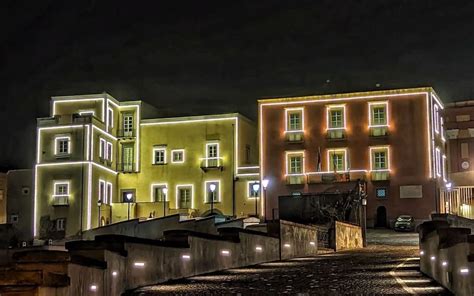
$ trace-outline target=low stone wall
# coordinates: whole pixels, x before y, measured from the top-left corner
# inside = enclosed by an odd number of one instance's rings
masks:
[[[362,231],[361,227],[352,224],[335,221],[334,231],[333,246],[332,246],[335,251],[347,250],[354,249],[363,248],[363,242]]]
[[[471,233],[471,230],[467,228],[451,227],[447,221],[439,220],[425,222],[418,227],[420,239],[420,270],[457,295],[474,295],[474,237]]]
[[[431,216],[433,221],[444,221],[448,222],[449,226],[452,227],[460,227],[467,228],[471,229],[471,232],[474,233],[474,220],[459,216],[448,214],[432,214]]]
[[[279,230],[281,254],[281,259],[283,260],[297,257],[314,256],[318,254],[317,237],[317,229],[313,226],[305,225],[283,220],[279,220]]]

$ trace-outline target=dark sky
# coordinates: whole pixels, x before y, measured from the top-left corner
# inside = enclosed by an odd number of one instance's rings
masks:
[[[370,90],[379,82],[381,89],[432,85],[446,102],[474,97],[474,1],[387,1],[365,0],[287,1],[269,0],[233,1],[124,1],[2,0],[0,6],[0,88],[0,124],[5,128],[0,141],[0,167],[32,168],[34,158],[36,117],[48,116],[50,96],[108,92],[119,100],[141,99],[159,107],[163,115],[205,114],[237,111],[256,119],[256,99],[262,97]]]

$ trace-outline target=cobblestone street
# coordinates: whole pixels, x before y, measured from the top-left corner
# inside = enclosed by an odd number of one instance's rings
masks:
[[[419,272],[418,247],[409,242],[405,247],[396,242],[392,245],[384,245],[380,244],[374,244],[363,250],[345,252],[322,255],[314,258],[304,258],[280,262],[267,263],[245,268],[238,268],[190,278],[136,290],[135,295],[160,295],[173,294],[188,295],[257,294],[264,295],[287,294],[322,295],[451,295],[446,290]],[[402,235],[400,239],[404,240],[408,237]]]

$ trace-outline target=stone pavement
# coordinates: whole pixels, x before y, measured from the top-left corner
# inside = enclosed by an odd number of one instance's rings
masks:
[[[226,295],[230,294],[253,295],[274,295],[278,294],[305,295],[451,295],[446,290],[419,272],[418,246],[408,245],[399,245],[395,239],[393,245],[381,244],[374,244],[365,249],[361,250],[327,254],[311,258],[303,258],[279,262],[266,263],[250,267],[233,269],[171,282],[164,284],[142,288],[132,294],[137,295]],[[400,240],[407,240],[402,234]]]

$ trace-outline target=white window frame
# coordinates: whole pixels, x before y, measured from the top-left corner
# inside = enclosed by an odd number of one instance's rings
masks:
[[[54,146],[54,154],[57,155],[67,155],[71,154],[71,137],[69,136],[57,136],[55,137]],[[67,152],[60,152],[60,142],[64,140],[66,140],[67,144]]]
[[[327,126],[326,124],[327,130],[345,130],[346,128],[346,108],[345,104],[341,104],[337,105],[330,105],[326,106],[326,120]],[[334,110],[334,109],[338,110],[342,110],[342,126],[340,127],[331,127],[331,119],[332,121],[331,114],[332,110]]]
[[[154,148],[153,149],[153,153],[152,158],[153,162],[151,163],[156,164],[166,164],[167,162],[167,148],[165,147],[156,147]],[[156,153],[158,152],[162,152],[163,154],[163,161],[156,161]]]
[[[99,157],[103,159],[106,159],[106,140],[102,138],[100,138],[99,141]]]
[[[381,171],[390,171],[390,166],[391,168],[390,161],[390,147],[388,146],[371,146],[373,147],[369,147],[369,156],[370,164],[369,162],[370,171],[376,171],[374,172]],[[382,169],[376,169],[375,166],[375,152],[379,152],[383,150],[386,154],[386,168]]]
[[[171,162],[174,163],[184,163],[185,161],[185,150],[183,149],[173,149],[175,150],[171,150]],[[182,155],[182,159],[177,161],[174,158],[175,153],[181,153]]]
[[[102,203],[107,203],[106,200],[107,199],[106,196],[106,182],[104,180],[100,179],[99,181],[98,194],[98,200],[101,200]]]
[[[286,108],[285,111],[285,132],[304,132],[304,107],[299,107],[295,108]],[[290,116],[292,114],[300,114],[300,128],[293,128],[291,127]]]
[[[435,148],[435,154],[436,168],[435,166],[436,174],[439,178],[440,177],[442,176],[441,163],[441,152],[439,148]]]
[[[289,176],[300,176],[305,174],[305,152],[303,151],[286,151],[285,164],[286,162],[286,175]],[[301,157],[301,172],[299,173],[290,173],[290,161],[291,157],[293,157],[296,156]]]
[[[192,184],[178,184],[180,185],[176,185],[176,190],[175,195],[176,193],[176,209],[181,209],[180,206],[179,199],[180,201],[180,188],[190,188],[191,196],[191,209],[195,208],[194,207],[194,185]]]
[[[113,109],[109,107],[107,110],[108,114],[107,115],[108,124],[108,128],[113,128],[114,124],[113,125],[114,121],[114,113]]]
[[[434,125],[435,131],[438,135],[439,133],[439,108],[437,104],[434,104]]]
[[[444,143],[446,141],[445,134],[444,125],[444,121],[443,117],[440,117],[440,128],[441,138]]]
[[[369,128],[372,127],[388,127],[389,125],[389,110],[388,101],[378,101],[374,102],[370,102],[368,103],[369,107]],[[384,124],[376,124],[373,122],[374,118],[374,108],[381,107],[379,106],[384,106],[385,110],[385,119],[386,123]]]
[[[106,159],[112,162],[113,160],[113,144],[110,142],[106,141]]]
[[[215,184],[216,186],[216,190],[214,193],[214,203],[219,202],[221,202],[221,184],[220,180],[209,180],[204,182],[204,203],[211,203],[210,195],[211,191],[210,191],[209,187],[211,184]],[[217,197],[216,195],[217,192]]]
[[[124,135],[126,133],[128,133],[133,132],[133,128],[134,126],[133,121],[134,123],[134,117],[133,113],[124,113],[122,116],[123,124],[122,122]],[[130,118],[131,118],[131,122],[130,124],[128,120],[125,119]]]
[[[332,162],[332,158],[334,154],[342,154],[343,156],[343,170],[336,170],[336,172],[346,172],[348,169],[348,159],[347,155],[348,153],[347,148],[338,148],[334,149],[328,149],[327,152],[327,171],[330,172],[334,172],[334,169],[331,169]]]
[[[70,196],[70,181],[64,180],[53,181],[54,191],[52,192],[54,192],[53,196],[56,197],[61,197]],[[66,185],[66,193],[59,193],[58,190],[58,186],[62,186],[60,185]]]
[[[257,192],[257,196],[252,196],[252,193],[254,193],[254,191],[252,187],[254,183],[260,184],[260,181],[256,180],[252,181],[248,181],[246,182],[247,186],[247,198],[250,199],[254,199],[259,198],[261,191],[261,186],[259,187],[259,191]]]
[[[95,116],[95,111],[93,110],[83,110],[85,111],[81,111],[80,110],[79,115],[83,116],[86,115],[90,115]]]
[[[168,190],[168,191],[165,195],[165,202],[170,200],[169,199],[170,190],[167,183],[152,183],[150,187],[150,202],[164,202],[162,201],[157,201],[155,195],[155,188],[167,188]]]
[[[442,160],[442,171],[443,181],[447,182],[447,174],[446,170],[447,162],[447,156],[444,154],[443,153]]]
[[[111,182],[106,182],[106,194],[105,192],[106,202],[104,203],[108,204],[111,204],[113,199],[113,187]]]
[[[60,218],[56,219],[55,227],[56,231],[64,231],[65,229],[65,219],[63,218]]]

